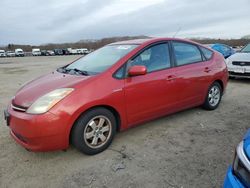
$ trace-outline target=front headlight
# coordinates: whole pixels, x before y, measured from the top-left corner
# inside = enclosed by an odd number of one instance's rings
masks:
[[[41,114],[46,112],[49,110],[56,104],[61,100],[71,93],[74,89],[72,88],[60,88],[62,89],[57,89],[44,95],[36,100],[28,109],[26,112],[32,114]]]

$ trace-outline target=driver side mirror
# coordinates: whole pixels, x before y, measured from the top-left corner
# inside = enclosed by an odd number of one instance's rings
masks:
[[[131,67],[130,67],[128,71],[128,75],[130,76],[134,76],[145,75],[147,72],[147,68],[144,66],[140,65],[136,65]]]

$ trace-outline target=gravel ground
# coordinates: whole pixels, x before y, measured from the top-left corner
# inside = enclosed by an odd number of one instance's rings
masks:
[[[221,186],[228,166],[232,161],[235,146],[239,143],[250,124],[250,80],[238,80],[230,80],[220,107],[214,111],[206,111],[200,108],[194,108],[152,121],[117,134],[110,148],[100,154],[93,156],[87,156],[70,147],[66,152],[62,151],[39,153],[29,152],[17,145],[9,135],[9,130],[1,114],[0,119],[0,187],[62,187],[66,188],[89,187],[147,187],[151,188],[174,187],[184,188],[203,187],[208,188]],[[6,58],[0,58],[0,83],[1,87],[0,102],[0,111],[4,109],[11,98],[22,84],[69,62],[80,56],[62,56],[60,57],[40,57]]]

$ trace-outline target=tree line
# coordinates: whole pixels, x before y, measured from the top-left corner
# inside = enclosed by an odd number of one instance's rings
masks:
[[[115,37],[105,38],[97,40],[82,40],[78,42],[72,43],[55,43],[40,45],[26,45],[14,44],[10,44],[2,48],[8,51],[12,51],[16,49],[17,48],[21,48],[26,52],[30,51],[34,48],[39,48],[42,50],[51,50],[55,49],[76,48],[80,48],[97,49],[107,44],[119,41],[135,39],[142,38],[150,38],[147,36],[125,36],[121,37]],[[250,39],[243,39],[245,38],[239,39],[200,39],[194,38],[190,40],[192,40],[203,44],[205,44],[222,43],[231,46],[243,46],[249,43],[250,43]]]

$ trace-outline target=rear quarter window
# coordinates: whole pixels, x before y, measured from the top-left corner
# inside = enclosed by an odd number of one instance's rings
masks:
[[[206,48],[202,47],[200,47],[201,50],[206,59],[208,60],[212,58],[213,52],[210,50]]]

